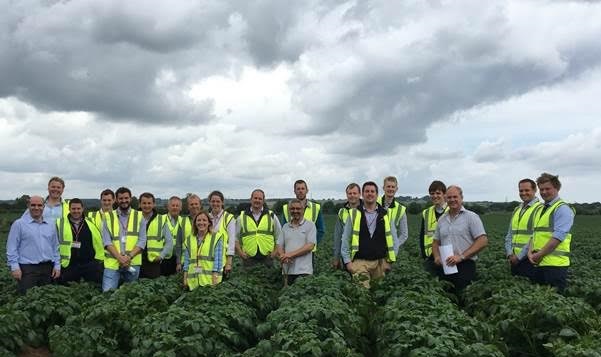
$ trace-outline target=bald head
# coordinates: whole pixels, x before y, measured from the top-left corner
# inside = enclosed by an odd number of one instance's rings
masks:
[[[28,206],[29,210],[29,213],[32,218],[37,220],[41,218],[43,213],[44,203],[44,199],[40,196],[31,196],[29,202]]]

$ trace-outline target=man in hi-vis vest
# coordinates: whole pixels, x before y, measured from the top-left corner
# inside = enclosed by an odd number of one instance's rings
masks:
[[[537,180],[537,184],[544,203],[534,214],[533,236],[529,249],[528,258],[535,267],[534,272],[534,280],[540,284],[551,285],[561,292],[567,287],[567,276],[570,263],[570,248],[572,236],[570,232],[573,224],[575,212],[572,207],[559,197],[559,192],[561,184],[557,176],[544,172]]]
[[[59,251],[61,258],[61,265],[62,269],[61,282],[65,283],[74,281],[78,283],[81,279],[100,285],[102,281],[103,265],[105,254],[101,232],[92,219],[83,216],[84,206],[82,200],[78,198],[74,198],[69,201],[69,213],[66,217],[62,217],[56,220],[59,244]]]
[[[510,265],[512,275],[519,275],[533,279],[534,268],[527,257],[529,249],[529,244],[533,231],[534,214],[541,204],[536,195],[536,183],[532,180],[527,178],[519,181],[518,185],[519,195],[523,203],[516,207],[512,215],[507,234],[505,238],[505,245],[506,255]]]
[[[422,216],[419,240],[420,255],[424,260],[424,268],[432,274],[437,275],[438,269],[434,262],[432,247],[438,220],[448,209],[445,198],[446,190],[446,186],[442,181],[436,180],[430,184],[428,191],[432,205],[429,207],[423,210],[421,216]]]
[[[103,243],[107,252],[105,252],[104,269],[102,288],[103,292],[112,289],[116,289],[119,285],[120,281],[127,282],[137,281],[139,276],[140,268],[142,260],[141,255],[146,244],[146,226],[141,212],[131,208],[131,192],[128,188],[120,187],[116,192],[118,207],[116,211],[119,223],[118,228],[112,232],[103,232]],[[106,223],[102,229],[108,231]]]
[[[281,228],[280,223],[276,215],[270,210],[264,207],[265,194],[263,190],[255,189],[251,194],[251,204],[249,208],[241,212],[236,223],[236,251],[242,260],[243,265],[247,267],[258,264],[263,264],[269,267],[273,267],[273,258],[277,253],[275,249],[276,237],[280,236]]]
[[[343,231],[341,249],[341,257],[348,271],[366,287],[370,288],[370,280],[382,278],[391,268],[390,264],[396,261],[396,247],[398,247],[395,226],[388,213],[381,205],[377,203],[378,188],[375,182],[369,181],[364,183],[362,188],[363,204],[351,210]]]

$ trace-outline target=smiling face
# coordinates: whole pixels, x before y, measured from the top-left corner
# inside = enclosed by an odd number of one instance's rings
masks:
[[[139,202],[140,208],[140,209],[145,216],[151,214],[152,212],[155,207],[155,203],[153,199],[149,197],[141,197]]]
[[[449,208],[452,212],[457,212],[461,209],[463,201],[462,193],[460,191],[457,187],[451,187],[447,190],[446,197],[446,201]]]
[[[305,183],[296,183],[294,187],[294,192],[297,199],[301,200],[305,200],[308,192],[308,189]]]
[[[390,180],[386,180],[388,181],[385,181],[384,190],[385,196],[388,198],[394,198],[398,189],[397,185],[394,181]]]
[[[363,188],[363,199],[366,205],[370,206],[371,205],[375,204],[377,200],[377,196],[378,192],[376,186],[370,185],[365,185]]]
[[[115,201],[114,197],[110,194],[106,194],[101,196],[101,209],[105,212],[111,211],[113,209],[113,205]]]
[[[28,205],[29,211],[30,216],[34,219],[38,219],[42,217],[44,206],[44,202],[42,198],[43,197],[36,196],[32,196],[34,197],[31,197]]]
[[[223,208],[223,202],[221,198],[217,195],[212,195],[209,202],[210,204],[211,210],[213,214],[219,214]]]
[[[256,211],[260,211],[263,208],[264,204],[264,195],[261,191],[255,190],[251,195],[251,206],[252,210]]]
[[[58,181],[50,181],[48,185],[48,190],[49,198],[53,200],[60,200],[64,190],[64,187],[62,183]]]
[[[290,204],[289,203],[288,209],[293,222],[297,223],[300,222],[303,216],[303,207],[301,203],[299,202],[294,202]]]
[[[77,221],[81,219],[83,214],[83,205],[80,203],[71,203],[69,207],[69,211],[71,218],[75,221]]]
[[[544,201],[548,203],[554,199],[558,196],[559,191],[558,189],[554,187],[552,183],[548,181],[540,184],[538,186],[540,193],[540,194]]]
[[[211,226],[210,218],[209,218],[207,213],[205,212],[201,212],[196,216],[195,221],[196,231],[197,231],[199,235],[203,235],[209,231]]]
[[[131,197],[130,193],[127,192],[117,193],[117,202],[119,207],[122,211],[126,211],[130,208],[131,204]]]
[[[533,185],[529,182],[523,182],[519,184],[519,195],[523,202],[527,203],[534,199],[536,192],[536,188],[532,186]]]
[[[201,201],[199,198],[193,197],[189,197],[187,203],[188,201],[188,210],[191,216],[195,216],[195,215],[199,214],[202,209]]]
[[[173,217],[175,217],[179,216],[182,210],[182,201],[179,199],[170,199],[168,203],[168,207],[167,207],[169,215]]]
[[[429,194],[432,204],[436,206],[441,206],[444,204],[445,200],[445,194],[440,190],[436,190],[429,192]]]
[[[350,205],[352,206],[356,206],[359,202],[361,193],[360,194],[360,190],[358,187],[354,186],[347,190],[346,193],[347,199]]]

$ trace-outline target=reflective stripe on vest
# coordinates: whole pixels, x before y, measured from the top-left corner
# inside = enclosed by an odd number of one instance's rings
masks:
[[[73,233],[71,228],[71,224],[68,218],[62,217],[56,221],[58,232],[59,250],[61,261],[61,266],[64,268],[68,266],[70,262],[73,237]],[[84,218],[80,224],[87,224],[92,237],[92,243],[95,255],[93,259],[100,260],[104,260],[104,248],[100,232],[92,220],[88,218]]]
[[[361,220],[362,212],[355,208],[350,212],[352,219],[352,228],[353,226],[351,237],[351,260],[353,260],[355,255],[359,250],[359,237],[361,224]],[[386,244],[387,248],[388,260],[390,262],[396,261],[396,255],[394,249],[394,243],[390,229],[390,219],[387,213],[384,217],[385,239]]]
[[[163,236],[163,227],[165,223],[165,215],[157,214],[155,218],[151,221],[147,228],[147,239],[146,248],[148,260],[152,262],[159,257],[163,249],[165,244],[165,240]]]
[[[312,221],[314,223],[316,223],[320,210],[320,204],[315,202],[309,201],[307,201],[307,205],[305,208],[303,216],[304,216],[304,219]],[[283,213],[287,223],[290,221],[288,206],[288,204],[284,204],[283,208]]]
[[[248,215],[245,211],[242,211],[240,215],[241,226],[240,233],[240,242],[242,245],[242,250],[250,256],[255,256],[259,250],[262,255],[269,255],[274,250],[275,246],[273,212],[269,210],[267,213],[261,215],[258,226],[253,218]]]
[[[200,252],[199,253],[197,237],[188,236],[184,244],[184,248],[188,251],[190,259],[187,274],[187,280],[188,286],[192,291],[199,286],[208,286],[212,285],[212,279],[215,255],[215,249],[219,241],[223,241],[223,234],[220,232],[211,233],[208,244],[203,243],[200,248]],[[218,282],[221,282],[221,274],[218,274]],[[201,270],[197,272],[197,266]],[[205,235],[205,240],[207,239]]]
[[[125,253],[130,253],[137,244],[139,236],[139,228],[141,220],[143,219],[142,212],[132,209],[130,209],[126,234]],[[119,270],[119,262],[107,251],[106,251],[104,267],[110,269],[115,270]],[[120,225],[117,223],[119,232],[116,232],[116,235],[112,237],[113,246],[116,250],[118,254],[122,254],[120,240]],[[131,261],[131,266],[137,266],[141,265],[141,254],[137,254]]]
[[[520,217],[520,213],[523,208],[520,204],[513,212],[511,223],[512,239],[512,249],[514,255],[519,255],[524,247],[527,245],[532,236],[535,212],[542,204],[539,202],[535,202],[535,203],[527,207]]]
[[[387,212],[389,216],[389,220],[390,218],[396,227],[399,225],[402,218],[405,215],[406,211],[406,207],[401,204],[395,199],[393,199],[394,207],[389,207],[387,208]],[[380,196],[379,198],[378,196],[377,203],[378,203],[383,206],[384,198],[384,196]]]
[[[437,226],[437,221],[435,209],[435,205],[430,207],[422,211],[422,216],[424,220],[424,235],[423,240],[424,252],[426,257],[430,257],[432,254],[432,246],[436,228]],[[448,211],[449,207],[445,207],[443,214]]]
[[[536,251],[541,250],[553,236],[554,226],[554,213],[556,209],[562,205],[567,205],[564,201],[560,199],[551,206],[546,209],[543,214],[544,205],[540,205],[534,214],[535,214],[533,232],[533,250]],[[570,256],[571,233],[568,233],[563,241],[556,247],[554,251],[543,257],[538,266],[555,266],[566,267],[570,265]],[[568,205],[572,210],[575,211],[572,207]]]

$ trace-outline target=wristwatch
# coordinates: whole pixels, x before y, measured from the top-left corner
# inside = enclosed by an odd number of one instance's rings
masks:
[[[464,261],[465,260],[465,256],[462,254],[460,254],[461,261]]]

